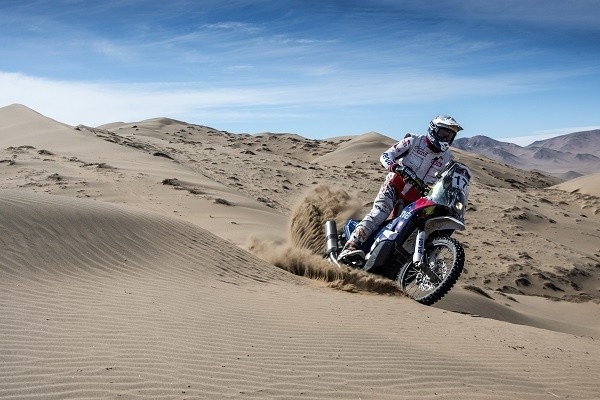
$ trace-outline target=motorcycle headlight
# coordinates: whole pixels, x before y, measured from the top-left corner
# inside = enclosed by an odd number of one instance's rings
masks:
[[[459,201],[458,201],[454,204],[454,208],[455,207],[457,211],[462,212],[462,211],[464,207],[463,203]]]

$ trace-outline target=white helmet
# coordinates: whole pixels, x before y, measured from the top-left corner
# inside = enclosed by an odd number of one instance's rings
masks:
[[[427,138],[431,146],[438,151],[443,152],[447,151],[459,131],[463,129],[456,121],[454,118],[444,115],[438,115],[430,121],[428,131]]]

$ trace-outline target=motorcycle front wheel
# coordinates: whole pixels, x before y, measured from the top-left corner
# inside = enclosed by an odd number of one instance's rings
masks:
[[[438,237],[426,243],[422,264],[419,266],[415,265],[412,261],[406,264],[400,271],[397,277],[397,282],[408,296],[420,303],[426,305],[432,305],[443,297],[452,287],[458,279],[463,269],[465,257],[464,250],[461,244],[457,240],[445,236]]]

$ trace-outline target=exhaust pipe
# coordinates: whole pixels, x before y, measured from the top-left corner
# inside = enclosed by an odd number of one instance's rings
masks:
[[[330,256],[333,252],[337,257],[338,247],[338,240],[337,229],[336,224],[334,220],[328,220],[325,224],[325,229],[326,251],[326,256]]]

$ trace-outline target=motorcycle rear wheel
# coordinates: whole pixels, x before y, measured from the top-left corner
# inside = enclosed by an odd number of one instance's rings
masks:
[[[442,236],[426,242],[422,266],[416,266],[412,261],[406,264],[400,271],[397,277],[397,282],[408,296],[420,303],[426,305],[432,305],[448,293],[459,277],[463,269],[465,258],[464,250],[461,244],[456,240],[446,236]]]

